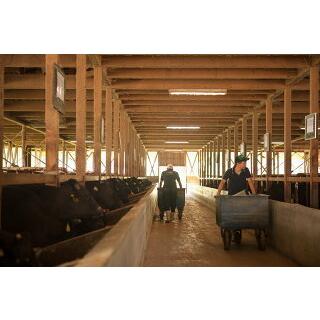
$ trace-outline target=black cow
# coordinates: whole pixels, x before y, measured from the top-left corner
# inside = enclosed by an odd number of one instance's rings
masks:
[[[3,229],[12,232],[30,232],[33,246],[44,246],[67,238],[103,227],[105,225],[104,220],[105,212],[91,196],[88,190],[73,179],[71,179],[61,184],[59,188],[49,186],[41,185],[7,186],[3,190],[2,210],[3,214]]]
[[[114,210],[122,206],[123,204],[116,192],[113,188],[112,183],[109,181],[90,181],[85,183],[86,188],[88,189],[90,193],[98,204],[104,209]]]
[[[112,178],[107,180],[108,182],[109,180],[113,188],[117,195],[123,203],[128,203],[129,201],[129,195],[132,193],[130,189],[127,185],[126,182],[121,179],[117,178]]]
[[[21,233],[11,233],[6,231],[0,230],[0,266],[3,267],[21,266],[22,267],[35,266],[39,266],[38,265],[32,245],[31,239],[29,234]]]

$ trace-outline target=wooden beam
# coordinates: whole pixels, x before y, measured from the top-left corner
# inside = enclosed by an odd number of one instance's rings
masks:
[[[221,161],[221,157],[220,150],[221,152],[220,145],[220,141],[219,136],[216,137],[217,143],[217,174],[218,180],[221,176],[221,165],[220,167]]]
[[[46,91],[45,110],[45,123],[46,129],[45,133],[46,153],[46,172],[51,173],[58,174],[58,160],[59,138],[59,114],[57,110],[53,107],[53,103],[54,77],[54,65],[58,63],[58,55],[46,55],[46,74],[45,79]]]
[[[254,110],[252,117],[252,149],[253,153],[252,160],[252,174],[254,178],[257,176],[257,167],[258,161],[257,157],[258,149],[258,114],[256,110]]]
[[[231,79],[225,80],[224,79],[218,80],[196,80],[198,81],[190,80],[157,80],[152,79],[148,80],[119,80],[111,82],[114,89],[131,89],[135,90],[140,89],[162,90],[177,89],[216,89],[239,90],[246,90],[275,89],[283,89],[285,84],[283,80],[229,80]]]
[[[318,171],[319,145],[318,138],[310,140],[310,206],[313,208],[319,208],[319,196],[318,183],[314,182],[314,178],[318,177]],[[310,67],[310,113],[316,113],[319,117],[319,65]]]
[[[295,76],[297,72],[295,69],[247,69],[233,68],[229,69],[217,68],[181,68],[177,69],[171,68],[120,68],[116,69],[110,69],[108,72],[108,78],[113,79],[286,79]]]
[[[292,90],[290,86],[287,86],[284,91],[284,198],[285,202],[291,202],[291,184],[288,179],[291,175],[291,108],[292,110],[291,101],[291,96]]]
[[[231,166],[231,131],[228,127],[227,132],[227,167],[230,168]]]
[[[239,143],[238,138],[239,131],[238,122],[235,122],[234,129],[234,156],[235,158],[238,154]]]
[[[269,177],[272,173],[272,130],[273,126],[272,111],[272,102],[273,104],[272,98],[268,98],[266,102],[266,132],[269,133],[270,137],[270,150],[266,152],[266,166],[267,188],[269,188],[269,183],[268,179]]]
[[[113,108],[112,95],[112,91],[111,87],[107,87],[106,90],[106,95],[105,102],[106,100],[105,109],[105,137],[106,159],[106,175],[109,176],[111,175],[111,154],[112,150],[113,132],[112,133],[113,127]]]
[[[226,170],[226,164],[225,157],[226,151],[225,146],[226,148],[225,139],[225,133],[223,132],[221,136],[222,141],[221,145],[222,151],[222,176],[223,176]]]
[[[26,128],[24,124],[21,128],[21,141],[22,157],[22,167],[25,167],[26,165],[27,160],[26,157]]]
[[[0,152],[1,156],[0,163],[0,231],[2,228],[2,217],[1,213],[2,201],[2,193],[3,175],[2,171],[3,163],[3,152],[4,148],[3,143],[3,134],[4,114],[4,77],[5,69],[0,63]]]
[[[119,103],[121,103],[117,100],[116,99],[114,104],[113,121],[113,130],[114,128],[113,137],[113,141],[114,161],[114,175],[117,176],[119,175],[119,125],[120,107]]]
[[[87,57],[83,54],[79,54],[76,58],[76,121],[76,142],[77,140],[76,149],[76,174],[79,181],[85,182],[84,181],[86,170],[86,124],[86,77]]]
[[[308,66],[309,61],[308,56],[276,55],[235,55],[231,56],[219,55],[133,55],[129,56],[119,55],[104,55],[102,58],[102,64],[109,68],[181,68],[304,68]]]
[[[94,67],[94,136],[93,140],[94,142],[93,165],[93,170],[95,175],[100,176],[101,174],[101,136],[102,114],[102,67],[98,65]]]

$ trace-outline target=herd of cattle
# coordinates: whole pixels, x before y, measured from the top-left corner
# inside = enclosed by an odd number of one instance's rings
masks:
[[[49,186],[42,184],[6,186],[2,191],[2,205],[1,216],[2,230],[0,234],[0,265],[16,265],[20,266],[29,265],[34,265],[33,247],[42,247],[80,235],[97,229],[116,224],[126,212],[116,209],[126,206],[135,195],[144,193],[152,184],[149,180],[132,177],[123,179],[115,178],[98,181],[89,181],[83,185],[73,178],[61,183],[59,187]]]
[[[267,185],[266,181],[257,181],[257,192],[262,194],[266,194],[270,196],[270,199],[280,201],[284,201],[284,181],[272,181],[267,189]],[[310,206],[310,188],[309,183],[305,182],[296,182],[291,184],[291,202],[300,204],[306,206]],[[217,188],[221,180],[216,179],[207,183],[207,186],[213,188]],[[296,177],[306,177],[306,174],[297,174]],[[276,178],[280,178],[284,176],[277,175]],[[319,187],[319,192],[320,193],[320,189]],[[319,195],[320,199],[320,194]]]

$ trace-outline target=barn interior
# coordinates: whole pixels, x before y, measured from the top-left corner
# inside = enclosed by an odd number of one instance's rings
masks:
[[[40,250],[42,265],[103,266],[232,266],[254,265],[265,266],[320,266],[319,163],[318,132],[319,96],[319,55],[204,55],[26,54],[1,54],[0,59],[0,147],[2,154],[0,178],[2,194],[1,226],[4,231],[11,231],[3,228],[4,192],[10,186],[47,185],[55,188],[72,179],[82,185],[114,179],[123,180],[132,178],[151,181],[152,185],[133,193],[123,207],[110,208],[120,215],[114,224],[48,245]],[[245,153],[249,158],[247,165],[252,175],[257,192],[269,195],[270,229],[265,240],[268,246],[264,257],[255,248],[254,235],[249,232],[243,235],[244,248],[224,252],[219,230],[215,224],[216,191],[225,171],[233,166],[235,157]],[[170,162],[179,173],[186,195],[185,213],[181,221],[177,219],[167,225],[157,221],[157,184],[162,173]],[[179,242],[175,250],[163,251],[160,244],[168,237]],[[215,241],[208,243],[204,240],[211,232]],[[197,240],[185,243],[181,235]],[[308,137],[310,126],[309,118],[314,136]]]

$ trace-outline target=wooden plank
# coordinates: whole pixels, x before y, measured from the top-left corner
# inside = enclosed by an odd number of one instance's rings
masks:
[[[252,149],[253,153],[252,160],[252,174],[254,178],[257,176],[257,167],[258,161],[257,157],[258,149],[258,115],[257,111],[254,111],[252,117]]]
[[[102,79],[103,81],[102,74],[102,67],[98,65],[94,67],[94,117],[93,121],[94,127],[93,144],[94,142],[93,164],[93,168],[94,174],[100,176],[101,174],[101,136],[102,114]]]
[[[241,130],[242,136],[242,142],[246,144],[247,144],[248,141],[247,136],[248,129],[247,120],[247,116],[244,116],[242,119],[242,132]]]
[[[119,127],[120,133],[119,131],[120,139],[120,146],[119,151],[120,149],[119,166],[120,171],[119,169],[120,176],[124,176],[125,175],[124,170],[124,162],[125,144],[125,122],[124,111],[121,105],[120,108],[120,122]]]
[[[267,187],[268,189],[270,185],[268,181],[269,179],[269,177],[272,173],[272,120],[273,122],[272,115],[272,106],[273,102],[271,98],[268,98],[266,102],[266,132],[269,133],[270,137],[270,150],[266,152],[266,173],[267,183]]]
[[[106,88],[105,107],[105,140],[106,156],[105,160],[106,164],[106,174],[107,176],[111,176],[111,154],[112,150],[113,134],[113,109],[112,94],[112,90],[111,86]]]
[[[86,170],[86,113],[86,76],[87,58],[85,54],[81,54],[76,56],[76,142],[77,140],[76,149],[76,171],[77,177],[80,181],[84,181]]]
[[[225,133],[223,132],[221,137],[222,141],[221,139],[222,144],[221,142],[222,154],[222,177],[224,173],[225,173],[226,169],[226,158],[225,160],[226,150],[225,137]]]
[[[291,175],[291,112],[292,108],[291,101],[291,96],[292,90],[289,86],[284,89],[284,180],[284,198],[285,202],[291,202],[291,184],[288,179]]]
[[[239,131],[238,122],[236,122],[234,126],[234,156],[235,158],[238,154],[239,143],[238,138]]]
[[[104,55],[102,58],[103,65],[110,68],[187,68],[304,68],[308,67],[309,60],[307,56],[302,55],[298,56],[286,55],[249,55],[235,55],[231,56],[221,55],[134,55],[128,56],[122,55]]]
[[[318,176],[318,172],[319,144],[318,139],[311,139],[310,142],[310,185],[310,206],[313,208],[319,208],[319,196],[318,183],[314,182],[313,179]],[[319,117],[319,65],[310,67],[310,113],[316,113]]]
[[[221,150],[220,137],[218,136],[216,137],[217,143],[217,176],[220,180],[221,174],[221,152],[220,154]]]
[[[22,159],[22,167],[26,167],[26,161],[27,163],[26,158],[26,128],[24,124],[21,128],[21,143]]]
[[[177,69],[171,68],[119,68],[117,69],[111,69],[108,73],[108,78],[113,79],[286,79],[295,76],[298,72],[294,69],[249,69],[239,68],[235,69],[229,68],[230,69],[222,68],[208,68],[204,69],[196,68],[181,68]]]
[[[209,144],[209,175],[210,183],[213,177],[212,159],[212,154],[213,150],[212,145],[212,141],[210,141]]]
[[[5,69],[4,67],[0,65],[0,152],[1,156],[0,165],[0,231],[2,228],[2,223],[1,219],[2,215],[1,216],[2,198],[2,189],[3,179],[2,175],[3,159],[3,152],[4,148],[3,143],[3,137],[4,131],[3,133],[4,117],[4,77]]]
[[[115,89],[127,89],[136,90],[140,89],[145,90],[149,89],[154,90],[186,89],[219,89],[223,88],[229,90],[249,90],[247,89],[256,90],[269,90],[283,89],[285,84],[284,84],[283,80],[238,80],[223,79],[219,80],[200,80],[202,79],[196,81],[192,80],[162,80],[154,79],[146,80],[118,80],[111,85]]]
[[[59,114],[57,110],[53,107],[53,93],[54,87],[53,83],[54,79],[54,64],[58,64],[58,55],[46,55],[46,61],[45,90],[45,129],[46,158],[46,172],[51,173],[58,175],[58,159],[59,137]]]
[[[228,127],[227,132],[227,167],[230,168],[231,166],[231,131]]]
[[[120,111],[119,107],[119,101],[117,100],[116,99],[114,103],[113,122],[113,141],[114,161],[114,175],[117,176],[119,175],[119,115]]]

